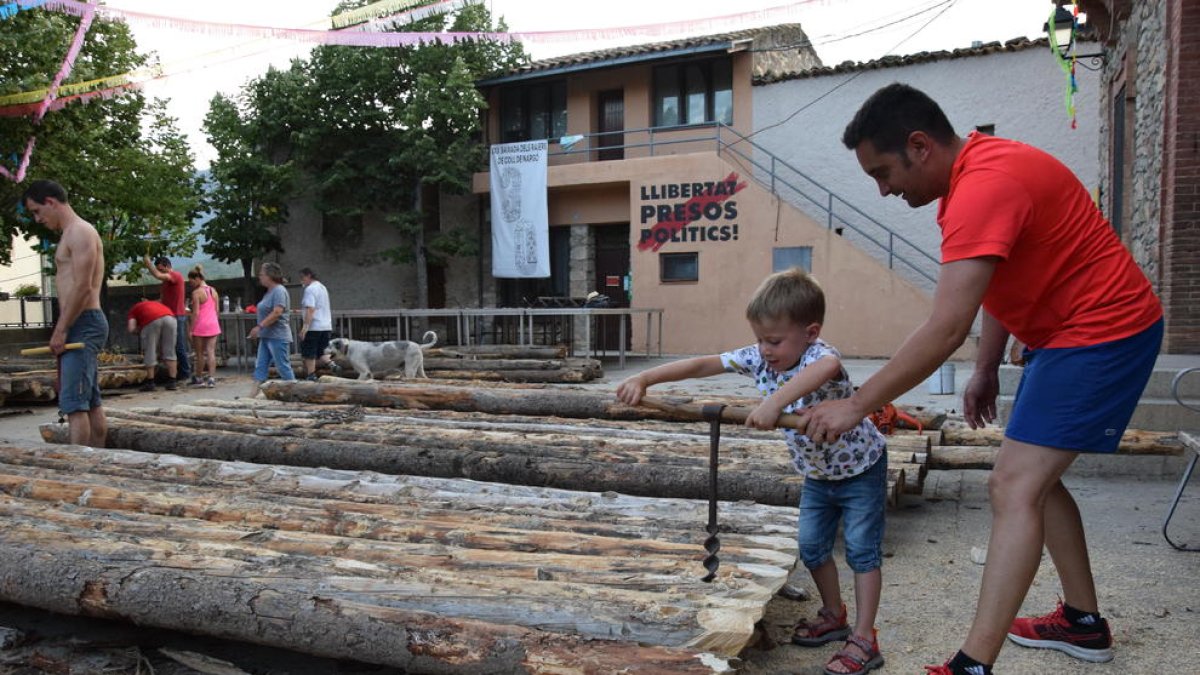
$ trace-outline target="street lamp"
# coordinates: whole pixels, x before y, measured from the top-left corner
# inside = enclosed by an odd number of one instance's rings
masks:
[[[1052,36],[1059,55],[1065,58],[1069,55],[1074,39],[1074,22],[1075,18],[1071,11],[1067,10],[1061,5],[1057,5],[1052,20],[1043,25],[1043,31]]]
[[[1052,45],[1062,59],[1073,59],[1077,61],[1090,61],[1091,65],[1084,63],[1080,64],[1091,70],[1096,70],[1102,65],[1106,57],[1104,50],[1089,54],[1080,54],[1074,51],[1076,47],[1076,25],[1074,13],[1057,3],[1052,19],[1043,25],[1043,31],[1051,35]]]

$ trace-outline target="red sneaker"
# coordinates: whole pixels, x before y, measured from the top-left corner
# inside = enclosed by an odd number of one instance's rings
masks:
[[[1105,619],[1099,619],[1094,626],[1079,626],[1072,623],[1065,617],[1061,599],[1055,611],[1045,616],[1015,619],[1008,633],[1008,640],[1025,647],[1052,649],[1060,651],[1081,660],[1098,663],[1112,660],[1111,646],[1112,642],[1111,632]]]
[[[925,665],[926,675],[953,675],[953,672],[949,666],[949,660],[943,664],[939,665]]]

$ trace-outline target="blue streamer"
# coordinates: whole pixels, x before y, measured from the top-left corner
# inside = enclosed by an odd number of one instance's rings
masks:
[[[0,20],[8,19],[15,15],[20,11],[34,9],[46,3],[49,0],[17,0],[15,1],[0,5]]]

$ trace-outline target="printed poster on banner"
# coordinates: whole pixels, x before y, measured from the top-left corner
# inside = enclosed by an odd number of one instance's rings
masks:
[[[493,276],[501,278],[545,278],[550,276],[548,217],[547,204],[547,140],[492,145],[490,159],[490,181],[493,247]]]

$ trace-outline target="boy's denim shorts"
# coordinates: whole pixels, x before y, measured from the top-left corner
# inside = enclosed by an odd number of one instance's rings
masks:
[[[806,478],[801,495],[798,535],[800,556],[805,567],[811,570],[823,565],[831,556],[839,521],[843,521],[847,565],[856,573],[866,573],[881,567],[886,504],[887,456],[885,452],[878,461],[862,474],[843,480],[821,480]]]
[[[65,351],[60,357],[59,398],[59,408],[63,414],[85,412],[101,406],[101,396],[98,378],[98,354],[104,347],[108,334],[108,324],[104,313],[98,309],[87,309],[80,313],[67,332],[66,342],[83,342],[85,348]]]

